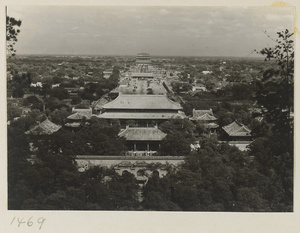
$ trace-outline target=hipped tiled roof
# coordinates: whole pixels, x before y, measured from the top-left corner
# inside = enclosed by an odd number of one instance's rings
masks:
[[[71,122],[73,123],[66,123],[65,126],[69,127],[76,128],[80,127],[80,123],[76,122]]]
[[[120,94],[116,99],[106,104],[101,108],[106,109],[147,109],[168,110],[181,110],[182,108],[179,103],[174,102],[167,98],[167,96],[163,95],[128,95]]]
[[[230,136],[251,136],[251,130],[244,125],[235,121],[230,124],[226,126],[222,127],[225,132]]]
[[[219,125],[215,123],[208,123],[206,124],[207,128],[214,129],[219,127]]]
[[[126,129],[119,133],[119,136],[124,138],[129,141],[159,141],[163,140],[166,136],[166,134],[162,132],[162,131],[155,127],[127,127]]]
[[[74,120],[79,120],[83,119],[84,116],[86,119],[90,119],[92,115],[92,109],[73,109],[73,114],[67,117],[67,119]]]
[[[132,72],[131,77],[153,77],[154,76],[153,73],[133,73]]]
[[[194,120],[211,121],[217,120],[217,119],[213,114],[212,110],[211,109],[209,110],[197,110],[193,109],[193,117],[189,119]]]
[[[153,120],[158,119],[156,120],[163,119],[182,119],[186,117],[184,113],[159,113],[135,112],[106,112],[102,114],[101,114],[97,117],[101,118],[108,119],[146,119]]]
[[[27,130],[26,134],[39,135],[50,135],[57,131],[62,127],[60,126],[55,124],[48,119],[46,119],[46,120],[41,123],[40,123],[28,131]]]
[[[98,100],[93,103],[93,107],[95,110],[99,110],[103,108],[101,107],[109,102],[107,99],[103,98],[102,98]]]

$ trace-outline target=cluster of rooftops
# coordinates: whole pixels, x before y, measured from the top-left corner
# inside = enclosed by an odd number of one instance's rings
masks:
[[[88,120],[93,116],[104,119],[135,120],[153,120],[162,121],[170,119],[183,119],[187,117],[182,110],[182,106],[178,103],[171,100],[165,95],[130,95],[120,94],[116,99],[102,106],[101,112],[98,114],[92,114],[92,108],[86,109],[79,109],[73,108],[71,115],[67,117],[68,122],[64,125],[67,127],[79,127],[82,119]],[[128,140],[162,140],[166,135],[156,127],[126,127],[119,135],[124,137]],[[216,123],[217,119],[214,115],[211,109],[207,110],[197,110],[193,109],[193,116],[189,118],[192,121],[200,121],[205,123],[208,128],[215,129],[219,127]],[[230,124],[221,128],[228,134],[229,137],[251,137],[251,130],[244,125],[235,121]],[[40,123],[28,131],[27,134],[32,134],[36,135],[43,134],[51,134],[59,130],[62,127],[52,123],[48,118],[44,122]]]
[[[159,146],[159,142],[163,140],[167,135],[160,130],[157,126],[158,122],[163,122],[169,119],[183,119],[188,118],[183,111],[182,106],[178,103],[169,99],[166,95],[157,95],[123,94],[119,92],[119,95],[112,101],[98,105],[101,101],[92,108],[84,109],[73,108],[71,115],[67,117],[64,127],[75,129],[80,127],[82,120],[88,120],[94,117],[109,120],[119,120],[121,124],[126,125],[119,134],[120,137],[124,137],[129,144],[128,145],[133,151],[137,151],[142,148],[147,150],[148,152],[152,149],[156,150]],[[221,128],[227,135],[229,140],[237,141],[251,138],[251,130],[242,124],[235,121],[228,125]],[[188,119],[195,122],[201,121],[211,132],[215,132],[220,127],[217,123],[217,119],[214,115],[212,110],[198,110],[194,109],[192,117]],[[137,78],[154,78],[153,74],[144,70],[151,62],[151,56],[147,53],[139,53],[136,58],[136,65],[141,68],[139,73],[132,73],[130,77]],[[46,119],[25,133],[33,135],[49,135],[59,130],[62,126],[57,125]],[[127,122],[131,120],[142,122],[139,126],[129,127]],[[143,146],[140,145],[143,141]]]

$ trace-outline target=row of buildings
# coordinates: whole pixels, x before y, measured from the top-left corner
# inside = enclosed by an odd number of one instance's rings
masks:
[[[161,142],[168,136],[157,127],[162,123],[171,119],[185,119],[187,118],[193,122],[202,122],[210,133],[216,133],[219,129],[225,134],[226,138],[231,144],[239,147],[244,150],[251,140],[251,131],[246,126],[235,121],[228,125],[220,128],[217,123],[217,119],[214,115],[211,109],[207,110],[193,110],[193,116],[188,118],[183,111],[183,107],[178,103],[170,99],[164,94],[159,95],[151,94],[122,94],[121,91],[115,99],[102,105],[101,107],[84,109],[73,108],[71,115],[67,117],[67,121],[63,127],[71,129],[75,131],[80,126],[83,121],[87,121],[93,117],[97,117],[108,121],[119,120],[121,126],[121,130],[119,136],[125,138],[128,150],[126,155],[130,157],[142,158],[155,158],[159,149]],[[144,79],[153,79],[153,74],[149,71],[148,66],[152,63],[149,54],[142,54],[136,56],[136,65],[141,72],[135,73],[131,73],[131,78]],[[51,134],[59,130],[62,126],[55,125],[48,118],[44,122],[40,123],[28,131],[27,134],[32,134],[36,135],[45,134]],[[86,156],[82,158],[82,155],[79,160],[82,166],[94,161],[98,165],[103,163],[103,159]],[[130,164],[124,162],[124,158],[120,159],[116,159],[116,169],[124,168],[124,164]],[[131,162],[131,170],[134,162]],[[177,161],[184,161],[182,158]],[[166,161],[171,161],[171,158]]]
[[[88,120],[92,117],[96,117],[110,121],[113,120],[119,120],[121,125],[122,130],[119,135],[127,140],[127,146],[129,150],[128,154],[133,155],[155,155],[159,147],[160,143],[166,136],[157,126],[170,119],[182,119],[187,118],[180,104],[173,101],[164,95],[126,95],[120,94],[115,100],[103,105],[99,114],[93,114],[92,108],[86,109],[79,109],[73,108],[71,115],[67,117],[67,121],[64,126],[70,128],[77,129],[83,120]],[[227,140],[233,144],[247,144],[251,139],[251,130],[242,124],[235,121],[228,125],[221,128]],[[193,116],[188,119],[194,122],[202,122],[208,128],[210,133],[216,133],[219,128],[216,118],[211,110],[197,110],[193,109]],[[60,129],[60,126],[56,126],[47,119],[47,120],[39,124],[35,127],[28,131],[28,134],[50,134]]]

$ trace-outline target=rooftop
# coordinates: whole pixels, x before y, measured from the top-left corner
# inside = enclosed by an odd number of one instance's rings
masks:
[[[215,123],[208,123],[206,126],[206,127],[211,129],[215,129],[219,127],[219,125]]]
[[[101,97],[103,98],[101,98],[98,100],[94,102],[93,103],[92,105],[95,110],[99,110],[103,108],[101,107],[109,102],[106,98]]]
[[[41,123],[40,123],[28,131],[27,130],[26,134],[37,135],[50,135],[57,131],[62,127],[60,126],[55,124],[48,119],[46,119],[46,120]]]
[[[182,108],[179,103],[174,102],[167,98],[167,96],[163,95],[128,95],[120,94],[116,99],[104,105],[103,104],[103,109],[148,109],[155,110],[153,109],[160,110],[181,110]]]
[[[127,127],[126,129],[119,133],[119,136],[124,138],[129,141],[159,141],[163,140],[166,136],[166,134],[162,132],[162,131],[155,127]]]
[[[197,110],[193,109],[193,117],[189,119],[194,120],[211,121],[217,120],[217,119],[213,114],[213,113],[211,109],[207,110]]]
[[[132,72],[131,77],[153,77],[154,76],[153,73],[133,73]]]
[[[73,114],[67,117],[67,119],[74,120],[80,120],[84,118],[85,117],[86,119],[90,119],[92,115],[92,110],[91,108],[87,109],[77,109],[73,108],[72,110]]]
[[[73,123],[66,123],[65,126],[68,127],[76,128],[80,127],[80,123],[76,122],[71,122]]]
[[[235,121],[230,124],[226,126],[222,127],[225,132],[230,136],[251,136],[251,130],[244,125]]]
[[[137,112],[106,112],[98,116],[99,118],[110,119],[153,119],[179,119],[177,118],[182,119],[186,117],[184,113],[155,113]]]

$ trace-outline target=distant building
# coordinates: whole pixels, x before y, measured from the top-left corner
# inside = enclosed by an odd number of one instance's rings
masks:
[[[179,104],[169,99],[164,95],[130,95],[120,94],[117,98],[110,102],[102,106],[102,113],[97,117],[105,119],[116,119],[120,120],[122,126],[126,125],[126,121],[131,120],[136,120],[140,126],[147,126],[152,123],[157,124],[163,121],[167,120],[171,118],[186,118],[185,114],[180,110],[184,109]]]
[[[192,86],[192,90],[193,92],[200,91],[207,91],[206,87],[204,86],[206,85],[200,84],[195,84]]]
[[[136,57],[136,64],[150,64],[151,62],[151,58],[149,54],[147,53],[139,53]]]
[[[53,134],[53,133],[58,131],[61,127],[61,126],[55,124],[48,119],[46,119],[46,120],[33,127],[33,128],[26,132],[26,134],[33,135],[49,135]]]
[[[229,145],[237,147],[240,151],[247,151],[248,149],[248,145],[249,145],[253,142],[251,141],[229,141],[228,143]]]
[[[208,74],[212,74],[212,71],[203,71],[201,72],[205,75]]]
[[[212,109],[206,110],[199,110],[193,109],[193,117],[189,118],[192,121],[199,121],[203,123],[210,131],[210,132],[215,133],[216,131],[219,127],[220,126],[216,123],[217,119],[214,115],[212,111]]]
[[[60,83],[56,83],[58,84],[52,84],[52,88],[55,88],[60,86]]]
[[[200,144],[200,142],[198,141],[194,141],[194,142],[190,144],[191,151],[199,151],[201,147]]]
[[[23,106],[22,108],[21,106],[21,111],[22,111],[21,115],[24,116],[26,116],[30,111],[31,113],[31,107],[29,107]]]
[[[65,125],[66,127],[76,129],[74,128],[79,128],[81,124],[79,123],[81,122],[67,122]]]
[[[31,83],[30,86],[33,87],[42,87],[42,85],[43,87],[42,82],[38,82],[34,83]]]
[[[103,71],[103,77],[107,79],[110,78],[111,74],[112,76],[112,71],[110,70],[106,71]]]
[[[143,79],[147,79],[150,78],[150,79],[154,78],[154,74],[152,73],[132,73],[131,76],[131,78]]]

